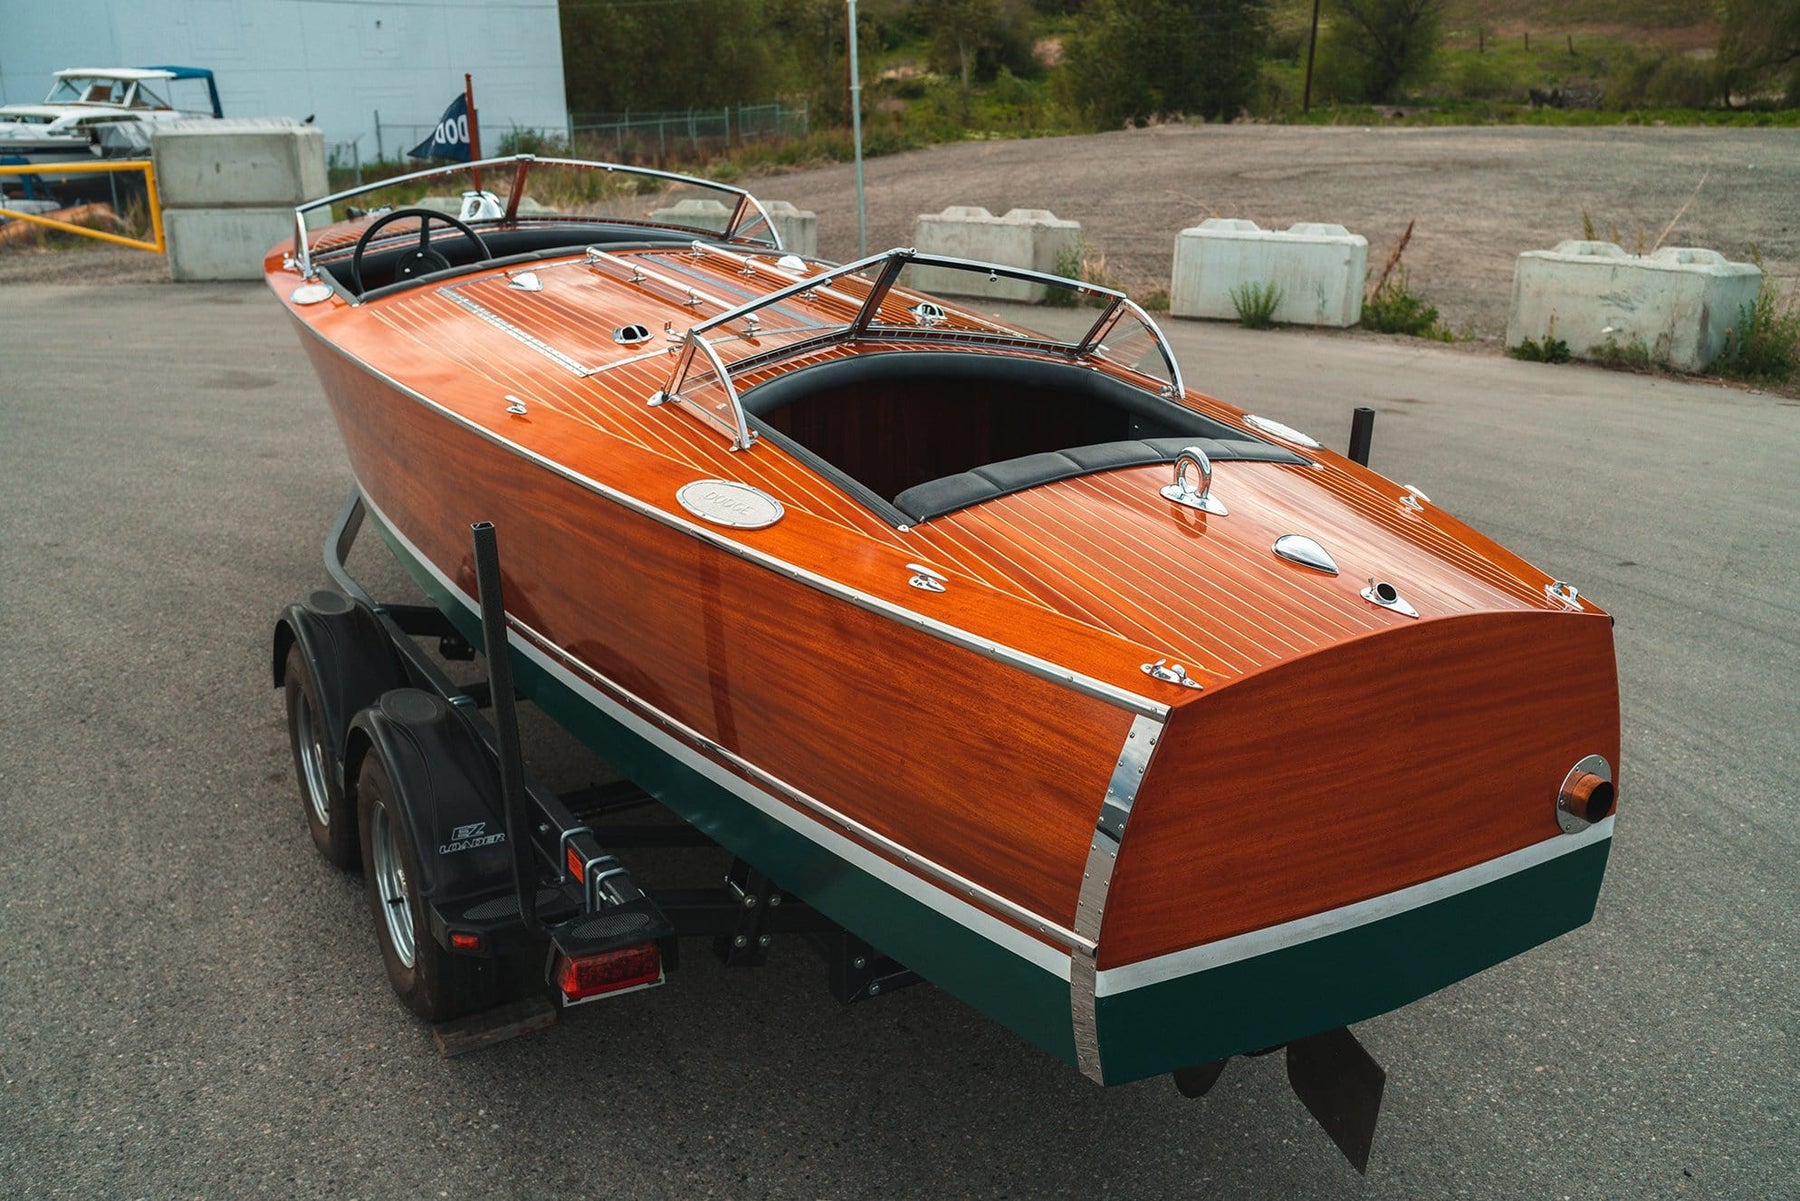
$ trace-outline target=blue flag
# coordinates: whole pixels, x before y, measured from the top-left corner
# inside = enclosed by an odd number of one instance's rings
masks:
[[[465,162],[471,161],[471,149],[467,95],[460,92],[445,111],[431,135],[408,153],[410,157],[421,159],[437,158]]]

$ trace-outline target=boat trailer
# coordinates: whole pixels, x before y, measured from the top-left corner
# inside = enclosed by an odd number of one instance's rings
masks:
[[[869,1000],[919,982],[919,977],[735,856],[720,886],[644,891],[613,850],[629,848],[719,848],[704,832],[685,822],[631,820],[646,809],[663,810],[657,798],[624,781],[556,793],[523,767],[511,655],[486,655],[487,679],[458,683],[443,664],[472,661],[480,646],[507,645],[497,532],[490,522],[471,526],[481,625],[466,630],[433,605],[377,602],[346,565],[367,512],[360,492],[353,487],[325,542],[323,562],[336,587],[313,590],[285,609],[273,632],[273,684],[286,692],[290,738],[309,828],[322,855],[342,870],[362,869],[389,979],[403,1003],[432,1025],[440,1054],[452,1055],[548,1026],[564,1008],[661,985],[679,963],[681,940],[703,938],[728,967],[761,966],[776,936],[803,935],[824,957],[831,994],[844,1004]],[[1365,1174],[1386,1075],[1346,1027],[1287,1043],[1287,1075],[1296,1093],[1357,1170]],[[1226,1065],[1223,1060],[1172,1073],[1181,1094],[1198,1099],[1212,1089]],[[1359,410],[1352,454],[1366,461],[1371,414]]]

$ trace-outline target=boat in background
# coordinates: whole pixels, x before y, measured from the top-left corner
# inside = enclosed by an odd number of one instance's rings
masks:
[[[329,397],[367,515],[417,583],[471,644],[480,645],[478,563],[467,542],[473,522],[499,531],[509,657],[521,691],[676,814],[802,902],[1106,1085],[1167,1073],[1203,1092],[1228,1056],[1281,1046],[1338,1055],[1346,1025],[1393,1009],[1583,924],[1594,913],[1613,828],[1620,722],[1611,619],[1590,600],[1403,488],[1287,426],[1190,390],[1158,325],[1124,294],[1088,283],[898,249],[840,267],[785,253],[755,198],[737,189],[654,172],[523,156],[395,179],[393,207],[372,207],[373,186],[308,203],[265,266]],[[1089,307],[1078,336],[1038,334],[910,285],[921,269],[1017,280]],[[576,878],[597,825],[560,828],[540,813],[534,890]],[[328,745],[338,791],[313,803],[348,820],[369,777],[354,731]],[[459,217],[407,206],[411,196],[463,190]]]
[[[150,133],[157,122],[223,117],[222,108],[212,71],[203,68],[166,66],[145,68],[69,68],[56,72],[52,90],[41,104],[0,105],[0,159],[16,165],[91,161],[94,157],[132,157],[148,155]]]

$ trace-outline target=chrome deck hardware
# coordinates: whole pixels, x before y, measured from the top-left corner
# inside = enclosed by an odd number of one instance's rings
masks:
[[[928,567],[915,563],[908,563],[905,568],[912,573],[908,581],[911,587],[929,592],[942,593],[946,591],[946,583],[947,577]]]
[[[1155,679],[1187,688],[1198,690],[1203,688],[1202,684],[1189,677],[1184,667],[1179,664],[1171,664],[1165,659],[1160,659],[1152,663],[1141,664],[1140,670]]]
[[[1544,587],[1545,594],[1548,598],[1574,610],[1580,610],[1582,606],[1578,598],[1578,589],[1573,585],[1563,580],[1556,580]]]
[[[1286,424],[1254,414],[1250,414],[1245,417],[1245,422],[1254,428],[1277,438],[1314,449],[1320,448],[1321,444],[1314,438]]]
[[[1190,446],[1182,450],[1175,461],[1173,482],[1160,490],[1162,496],[1173,502],[1219,516],[1229,515],[1225,504],[1210,494],[1212,467],[1209,459],[1201,448]],[[1191,464],[1200,481],[1197,489],[1187,478],[1187,469]]]
[[[1273,545],[1274,553],[1287,560],[1332,575],[1337,575],[1339,569],[1330,555],[1316,540],[1304,535],[1288,534],[1277,539]]]
[[[1359,593],[1364,599],[1377,606],[1393,610],[1409,617],[1418,618],[1419,613],[1398,591],[1391,583],[1370,578],[1368,586]]]

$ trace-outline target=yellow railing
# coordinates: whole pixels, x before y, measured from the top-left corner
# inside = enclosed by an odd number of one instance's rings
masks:
[[[72,174],[139,172],[145,177],[152,240],[135,239],[5,207],[4,199],[0,197],[0,216],[156,253],[166,253],[153,166],[148,159],[113,162],[0,165],[0,177],[11,175],[30,175],[56,177]]]

